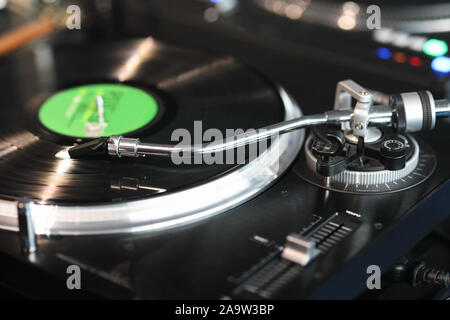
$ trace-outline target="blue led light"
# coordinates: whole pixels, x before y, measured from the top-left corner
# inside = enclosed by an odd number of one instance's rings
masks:
[[[449,73],[450,71],[450,58],[445,56],[441,56],[433,59],[431,63],[431,67],[434,71],[442,73]]]
[[[379,58],[384,59],[386,60],[391,58],[392,54],[391,50],[388,50],[390,49],[383,47],[381,47],[377,49],[377,55]]]

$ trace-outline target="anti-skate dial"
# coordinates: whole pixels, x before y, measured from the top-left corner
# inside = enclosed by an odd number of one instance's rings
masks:
[[[367,156],[364,167],[361,167],[357,164],[349,164],[346,169],[334,175],[326,176],[317,173],[317,159],[311,151],[310,145],[314,139],[310,136],[306,141],[304,150],[299,160],[294,167],[295,172],[301,177],[311,183],[329,190],[358,194],[379,193],[386,193],[395,192],[407,189],[417,185],[426,180],[434,171],[436,164],[436,159],[434,154],[429,146],[423,143],[418,143],[411,135],[405,135],[398,139],[388,139],[383,141],[380,145],[380,153],[387,154],[394,157],[402,153],[406,147],[408,151],[404,167],[397,170],[386,170],[380,162]],[[351,144],[349,148],[357,148]]]

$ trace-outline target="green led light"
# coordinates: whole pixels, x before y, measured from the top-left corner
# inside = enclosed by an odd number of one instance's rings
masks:
[[[446,54],[448,50],[448,46],[447,43],[441,40],[435,39],[429,39],[424,45],[423,49],[424,53],[430,56],[435,56],[433,57],[441,56]]]

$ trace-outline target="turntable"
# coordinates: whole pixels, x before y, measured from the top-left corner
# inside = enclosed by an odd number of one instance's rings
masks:
[[[196,162],[191,166],[166,163],[134,161],[88,160],[68,159],[61,155],[75,144],[81,144],[93,137],[113,135],[140,136],[145,141],[169,143],[177,128],[188,128],[195,135],[194,121],[202,120],[203,131],[213,128],[224,131],[231,128],[247,130],[255,125],[260,126],[269,125],[274,119],[289,120],[301,116],[301,110],[285,91],[230,58],[212,60],[200,55],[165,46],[150,38],[128,45],[122,49],[127,59],[114,70],[109,63],[97,63],[93,70],[91,63],[105,54],[110,48],[95,48],[96,54],[88,58],[83,55],[73,62],[78,71],[70,73],[70,78],[56,72],[62,85],[54,95],[32,96],[26,110],[11,106],[5,121],[26,115],[21,128],[14,122],[2,124],[2,228],[17,230],[17,217],[12,203],[23,197],[33,199],[32,210],[43,212],[34,219],[35,233],[50,235],[76,235],[142,231],[184,224],[223,212],[250,199],[270,186],[294,160],[303,143],[303,132],[298,132],[282,138],[261,156],[261,163],[273,161],[273,165],[263,169],[260,163],[208,165]],[[96,96],[102,99],[102,110],[97,110]],[[153,207],[153,214],[148,214],[148,207]],[[182,56],[185,63],[178,63]]]
[[[43,54],[51,52],[53,64],[42,71],[19,73],[20,91],[4,90],[5,107],[1,107],[0,154],[0,235],[6,276],[16,268],[24,271],[20,280],[3,276],[0,280],[27,296],[71,295],[64,285],[67,265],[77,265],[82,269],[84,294],[113,298],[223,298],[352,298],[364,291],[367,266],[375,263],[387,270],[398,258],[398,252],[405,252],[449,215],[437,204],[448,196],[448,167],[440,165],[450,160],[448,150],[448,127],[438,118],[450,115],[449,100],[435,98],[430,91],[417,91],[388,95],[363,87],[350,79],[338,82],[334,106],[324,113],[305,112],[285,88],[258,71],[231,57],[213,56],[164,44],[150,37],[133,41],[52,45]],[[401,237],[416,223],[423,227],[407,239]],[[25,284],[32,278],[35,285],[50,288],[38,293]],[[51,280],[28,272],[29,268],[51,275]],[[188,133],[192,139],[180,143],[181,133]],[[22,51],[21,55],[38,54],[29,48]],[[245,155],[239,159],[239,149]]]

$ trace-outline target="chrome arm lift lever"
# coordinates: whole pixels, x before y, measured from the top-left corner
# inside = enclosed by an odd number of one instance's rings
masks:
[[[352,80],[347,80],[337,83],[334,110],[352,110],[352,104],[351,97],[357,101],[354,110],[350,128],[346,128],[343,123],[342,129],[352,129],[354,135],[358,138],[357,151],[360,164],[363,165],[364,147],[364,139],[368,131],[369,119],[370,111],[372,103],[372,94],[368,91]]]

